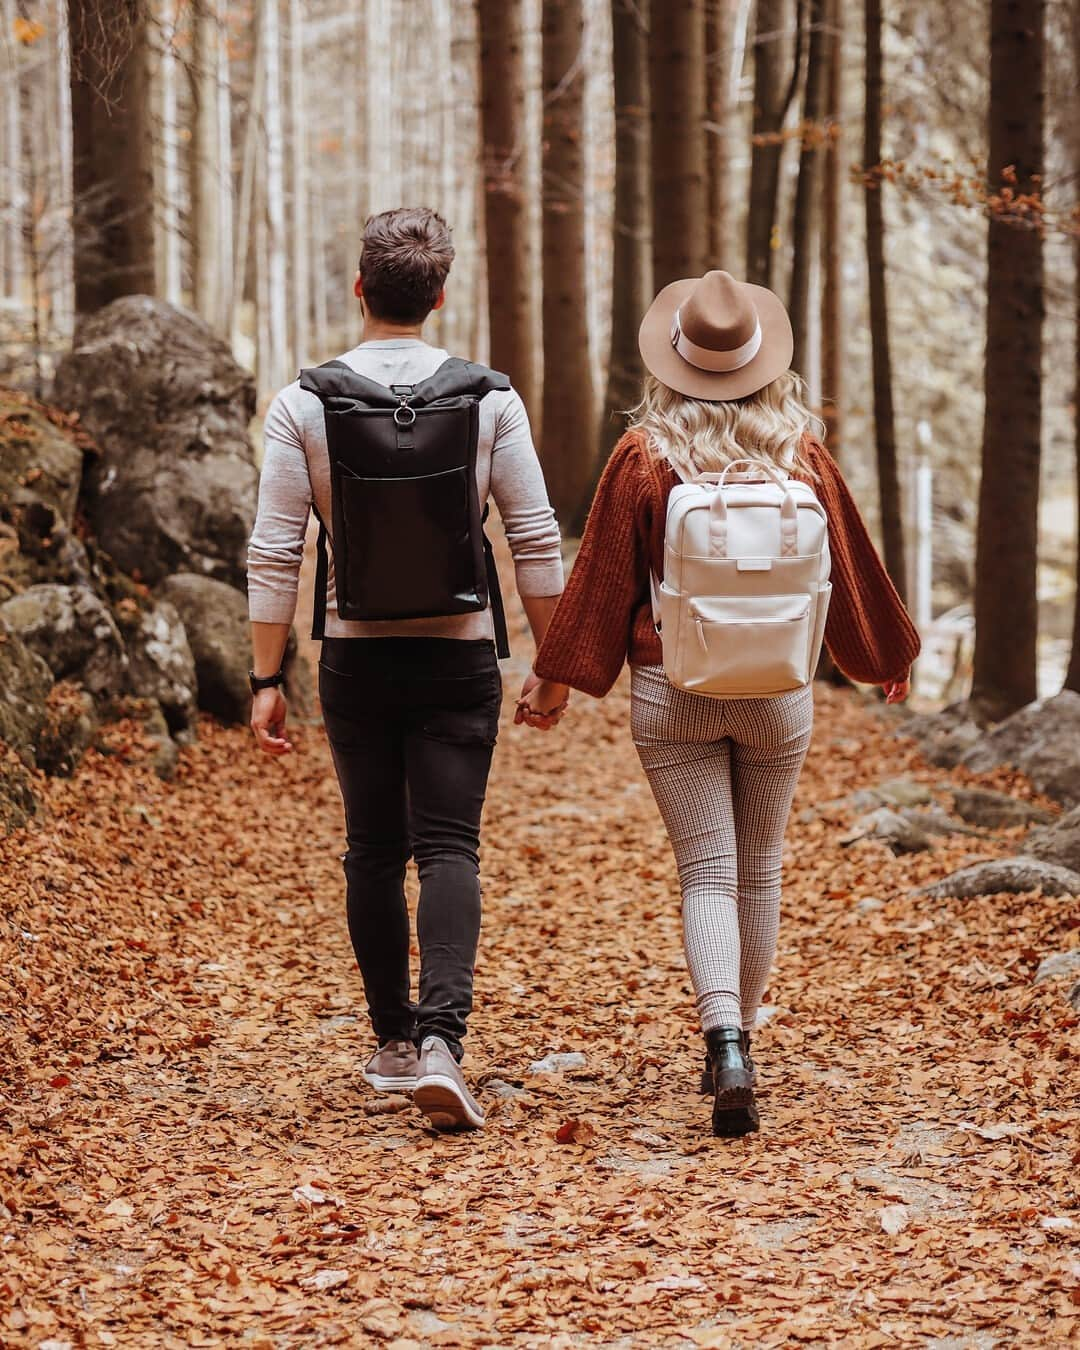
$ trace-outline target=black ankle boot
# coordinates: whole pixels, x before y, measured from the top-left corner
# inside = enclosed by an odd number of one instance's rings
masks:
[[[707,1052],[704,1057],[704,1066],[701,1073],[699,1091],[701,1095],[712,1095],[714,1091],[712,1064],[711,1056]],[[750,1031],[742,1030],[741,1035],[741,1043],[745,1060],[750,1069],[753,1084],[756,1088],[757,1080],[756,1068],[751,1057],[751,1035]]]
[[[744,1033],[738,1027],[724,1027],[706,1032],[706,1042],[712,1070],[714,1098],[712,1122],[714,1134],[721,1137],[738,1137],[758,1130],[759,1118],[754,1099],[752,1067],[747,1061],[743,1048]]]

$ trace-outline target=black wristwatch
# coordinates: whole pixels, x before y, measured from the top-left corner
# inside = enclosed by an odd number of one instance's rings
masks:
[[[282,667],[276,674],[265,677],[257,677],[253,671],[249,670],[249,684],[253,695],[262,690],[283,685],[285,681],[284,669]]]

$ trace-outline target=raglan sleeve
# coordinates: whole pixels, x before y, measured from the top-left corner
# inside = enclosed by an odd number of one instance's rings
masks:
[[[519,595],[527,597],[549,597],[561,595],[564,582],[560,531],[548,494],[540,462],[533,441],[527,412],[521,397],[514,391],[498,395],[502,405],[497,409],[491,463],[491,493],[500,515],[515,568],[515,582]]]
[[[299,427],[290,407],[286,390],[278,394],[269,408],[264,425],[264,455],[260,478],[257,515],[249,543],[247,557],[249,616],[253,622],[292,624],[296,608],[299,576],[312,497],[308,463]]]

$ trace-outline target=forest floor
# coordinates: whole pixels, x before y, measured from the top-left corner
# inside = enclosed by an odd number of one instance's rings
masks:
[[[855,694],[821,690],[815,739],[793,812],[779,955],[755,1049],[761,1075],[761,1134],[732,1142],[710,1136],[708,1101],[697,1094],[701,1047],[682,950],[674,866],[628,734],[625,683],[603,704],[579,697],[563,727],[545,737],[510,725],[521,662],[507,670],[507,705],[488,806],[483,861],[486,911],[466,1066],[489,1117],[480,1135],[436,1136],[406,1099],[375,1096],[359,1078],[370,1044],[341,902],[342,809],[320,728],[297,728],[297,753],[283,763],[257,760],[245,731],[204,723],[173,784],[158,782],[134,729],[116,725],[73,780],[44,784],[50,817],[0,844],[0,1045],[12,1094],[0,1134],[0,1344],[50,1350],[75,1347],[525,1346],[934,1346],[939,1350],[1074,1343],[1080,1330],[1076,1019],[1057,984],[1031,984],[1038,960],[1075,942],[1075,901],[1017,897],[929,902],[909,892],[969,858],[1016,851],[1018,831],[949,839],[931,852],[895,858],[880,842],[841,843],[856,809],[824,805],[899,774],[928,785],[945,805],[953,783],[979,781],[1031,796],[1022,779],[948,774],[924,764],[886,716]],[[553,1052],[584,1057],[552,1072],[533,1067]]]

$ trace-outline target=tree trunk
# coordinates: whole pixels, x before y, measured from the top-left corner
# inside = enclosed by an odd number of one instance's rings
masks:
[[[843,374],[844,352],[843,293],[843,188],[846,170],[843,143],[843,36],[844,0],[829,0],[828,81],[826,99],[827,140],[824,163],[822,250],[821,365],[822,414],[825,421],[827,442],[834,457],[841,451],[843,436]]]
[[[264,193],[266,233],[265,257],[268,312],[266,378],[260,382],[265,393],[274,391],[286,383],[289,352],[287,333],[287,278],[284,215],[284,168],[280,48],[280,27],[277,0],[262,0],[260,31],[265,63],[263,112],[266,138]]]
[[[161,130],[160,139],[162,229],[159,244],[160,267],[159,276],[159,292],[168,303],[179,306],[183,303],[182,288],[182,235],[180,222],[181,176],[179,149],[177,31],[179,0],[168,0],[163,10],[160,32],[161,54],[159,73]]]
[[[757,0],[754,42],[754,99],[751,165],[746,239],[747,281],[766,286],[772,285],[780,174],[783,152],[782,130],[796,88],[801,57],[802,23],[797,23],[792,69],[785,76],[788,43],[784,38],[795,11],[790,0]],[[804,0],[797,0],[801,10]]]
[[[58,332],[67,339],[72,335],[74,324],[73,301],[71,212],[72,185],[71,180],[71,91],[68,29],[66,19],[66,0],[54,0],[53,19],[57,41],[56,94],[59,158],[59,202],[64,219],[55,259],[53,311]]]
[[[307,364],[309,357],[311,283],[312,271],[311,264],[308,201],[307,140],[303,72],[303,35],[300,0],[289,0],[289,95],[292,195],[293,204],[291,245],[292,345],[294,363],[301,366]]]
[[[21,70],[20,47],[13,35],[17,14],[15,0],[4,0],[0,14],[4,28],[4,45],[9,59],[3,89],[4,113],[4,206],[3,245],[4,297],[15,301],[20,298],[24,274],[22,243],[23,184],[22,180],[21,149],[22,134],[20,112]]]
[[[1075,339],[1074,354],[1073,417],[1077,527],[1076,583],[1074,597],[1074,616],[1071,655],[1064,683],[1065,688],[1080,693],[1080,235],[1074,241],[1074,323]],[[1071,149],[1074,175],[1080,176],[1080,16],[1074,8],[1071,15],[1073,111],[1073,132]]]
[[[214,327],[219,302],[221,282],[219,260],[221,225],[219,218],[220,193],[218,180],[221,173],[217,83],[218,74],[219,17],[217,0],[195,0],[192,9],[193,37],[193,69],[192,74],[193,122],[189,170],[191,214],[190,223],[193,305],[197,313]]]
[[[738,83],[745,46],[745,25],[749,10],[749,0],[706,0],[707,144],[709,237],[708,244],[708,266],[739,273],[741,269],[736,258],[737,220],[735,214],[736,193],[734,180],[738,137]]]
[[[144,5],[138,0],[69,0],[68,13],[71,60],[75,304],[78,314],[93,312],[124,294],[154,293],[154,260],[152,167]]]
[[[234,205],[234,184],[232,160],[232,103],[227,22],[228,8],[226,2],[220,10],[222,27],[217,44],[217,116],[218,144],[216,160],[218,167],[217,187],[219,232],[217,246],[220,283],[214,309],[213,321],[215,330],[223,336],[230,334],[232,329],[234,294],[233,261]]]
[[[545,0],[542,23],[543,135],[543,197],[542,242],[544,371],[542,418],[542,458],[553,505],[562,519],[571,519],[586,495],[594,470],[596,423],[586,315],[585,228],[583,118],[584,67],[583,58],[584,21],[581,0]]]
[[[491,364],[508,374],[531,414],[537,412],[536,343],[534,292],[529,261],[529,229],[524,138],[525,85],[521,0],[479,0],[481,103],[490,354]]]
[[[615,164],[610,358],[600,439],[604,459],[621,433],[620,414],[635,404],[641,393],[642,368],[637,341],[638,327],[652,297],[650,219],[648,16],[643,0],[612,0],[614,101],[615,105]]]
[[[866,40],[864,158],[866,226],[875,439],[882,540],[885,565],[901,597],[906,594],[905,548],[893,401],[885,258],[884,203],[880,177],[876,173],[882,157],[882,101],[883,83],[881,37],[882,21],[882,0],[865,0]]]
[[[657,290],[677,279],[701,275],[707,269],[708,249],[705,130],[706,98],[704,0],[666,0],[652,7],[650,43],[650,80],[652,137],[653,283]]]
[[[1065,688],[1080,693],[1080,236],[1074,242],[1075,291],[1074,298],[1074,318],[1075,336],[1073,409],[1074,451],[1076,468],[1077,520],[1077,557],[1073,631],[1070,659],[1064,683]],[[1074,142],[1076,157],[1076,168],[1080,170],[1080,136]],[[1075,69],[1080,75],[1080,41],[1078,39]],[[1076,37],[1080,40],[1080,23],[1074,20]]]
[[[810,289],[811,271],[818,241],[822,168],[822,121],[826,91],[825,82],[828,45],[827,36],[827,0],[809,0],[808,15],[809,32],[806,77],[803,96],[802,141],[792,225],[793,260],[792,265],[790,314],[794,336],[793,368],[807,379],[810,368],[811,316]]]
[[[987,717],[999,718],[1032,701],[1037,695],[1037,539],[1041,422],[1041,359],[1044,304],[1041,232],[1026,220],[1011,220],[991,212],[988,233],[987,333],[985,363],[985,415],[976,548],[975,605],[976,628],[972,700]],[[988,188],[995,195],[1006,181],[1017,195],[1042,191],[1045,0],[991,0]]]

